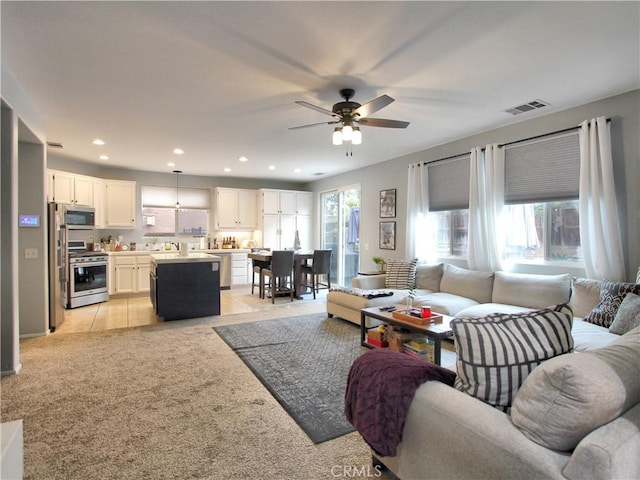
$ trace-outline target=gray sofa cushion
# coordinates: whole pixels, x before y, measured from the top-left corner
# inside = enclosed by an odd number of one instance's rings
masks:
[[[413,302],[413,306],[417,307],[424,306],[430,306],[433,312],[452,316],[455,315],[460,311],[479,304],[475,300],[445,292],[437,292],[425,293],[418,291],[416,297]]]
[[[487,303],[491,302],[494,277],[493,272],[470,270],[454,266],[450,264],[446,264],[440,286],[440,291],[472,299],[479,303]]]
[[[516,396],[511,413],[512,422],[520,428],[527,437],[539,444],[555,450],[571,450],[590,432],[614,419],[640,401],[640,326],[606,347],[586,352],[569,354],[549,360],[532,372],[524,383]]]
[[[576,317],[583,318],[587,316],[600,301],[600,291],[601,281],[592,279],[582,278],[574,278],[572,282],[572,293],[570,303],[570,305]]]
[[[450,322],[454,334],[457,357],[457,376],[455,384],[456,388],[504,411],[508,411],[519,387],[531,371],[544,360],[571,351],[573,347],[571,328],[573,316],[570,308],[565,304],[551,308],[515,314],[495,314],[480,318],[455,318]]]
[[[416,267],[416,276],[415,280],[417,288],[429,290],[437,293],[440,289],[440,285],[444,270],[444,263],[434,264],[435,265],[423,264],[418,264]]]
[[[568,303],[570,299],[571,285],[571,278],[569,274],[553,275],[529,274],[522,274],[499,271],[495,273],[491,302],[501,304],[516,305],[536,309],[546,308],[553,305]]]

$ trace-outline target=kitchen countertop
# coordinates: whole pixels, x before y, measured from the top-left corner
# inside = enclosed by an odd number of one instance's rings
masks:
[[[218,256],[200,252],[191,252],[187,255],[181,255],[177,252],[173,253],[151,253],[151,261],[159,264],[162,263],[184,263],[207,262],[221,262],[221,258]]]
[[[110,251],[104,252],[110,255],[122,256],[131,255],[139,255],[152,254],[156,255],[161,254],[166,254],[170,255],[179,253],[175,250],[166,251],[168,250],[138,250],[134,251],[128,250],[122,250],[120,251]],[[218,254],[241,253],[249,253],[252,251],[249,249],[207,249],[203,250],[189,250],[189,254],[196,253],[214,253]]]

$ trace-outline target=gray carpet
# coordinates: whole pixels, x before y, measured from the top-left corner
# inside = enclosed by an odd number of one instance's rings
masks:
[[[336,468],[370,468],[370,450],[357,432],[315,445],[240,359],[211,327],[309,313],[302,301],[263,312],[177,321],[143,327],[112,330],[101,333],[57,334],[20,340],[22,369],[18,375],[1,378],[1,421],[23,419],[25,480],[117,479],[306,480],[334,479]]]
[[[344,397],[348,372],[353,360],[365,350],[360,344],[359,327],[344,321],[328,317],[324,313],[243,324],[217,327],[213,328],[240,357],[306,433],[314,443],[322,443],[355,430],[344,417]]]

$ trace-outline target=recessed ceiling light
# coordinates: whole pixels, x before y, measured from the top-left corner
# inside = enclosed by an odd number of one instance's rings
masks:
[[[242,156],[237,159],[241,162],[247,162],[248,160],[248,158],[244,156]]]
[[[294,171],[294,173],[300,173],[301,171],[301,169],[299,168],[295,168]]]
[[[173,151],[173,153],[177,155],[181,155],[184,154],[184,150],[180,148],[175,148]]]
[[[269,165],[268,168],[270,170],[274,170],[277,168],[273,165]]]
[[[98,138],[97,138],[92,141],[92,143],[95,145],[104,145],[105,143],[104,141]]]
[[[175,165],[175,163],[173,162],[168,162],[167,165],[169,167],[174,167]]]
[[[231,169],[229,167],[225,167],[227,168],[224,168],[224,172],[231,172]]]
[[[100,155],[99,159],[102,160],[109,160],[109,156],[105,155]]]

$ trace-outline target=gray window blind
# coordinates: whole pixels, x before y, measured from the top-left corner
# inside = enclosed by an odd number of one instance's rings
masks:
[[[210,209],[211,190],[203,188],[197,188],[181,187],[176,190],[176,187],[145,185],[141,185],[141,198],[143,207],[159,207],[174,208],[176,203],[176,197],[179,201],[182,209],[199,209],[206,210]]]
[[[578,130],[572,132],[553,135],[526,142],[505,146],[505,204],[514,204],[556,201],[570,199],[577,199],[579,195],[580,153]]]
[[[429,199],[429,211],[435,211],[456,210],[469,208],[470,159],[470,154],[465,154],[460,156],[445,160],[427,163],[428,175]]]

